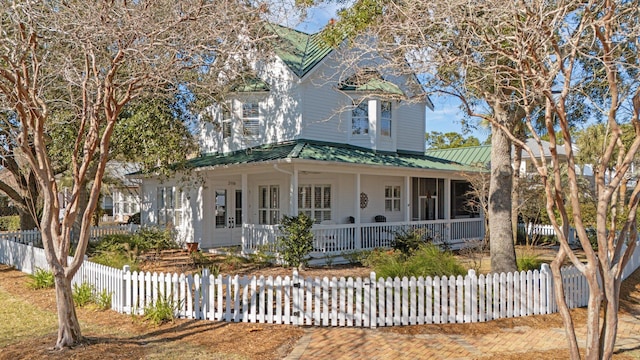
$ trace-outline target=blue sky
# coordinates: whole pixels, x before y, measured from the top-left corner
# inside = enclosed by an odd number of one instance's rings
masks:
[[[444,96],[437,96],[430,96],[435,108],[433,112],[427,108],[426,123],[427,132],[436,131],[444,133],[451,132],[462,133],[462,126],[461,122],[463,115],[458,107],[458,102],[455,98]],[[296,29],[309,33],[314,33],[320,30],[328,23],[331,18],[337,18],[336,12],[346,5],[332,3],[330,4],[324,4],[317,7],[311,8],[307,11],[307,17],[301,22],[295,25]],[[489,130],[480,128],[471,132],[464,137],[472,135],[476,137],[482,142],[487,138],[490,132]],[[290,26],[293,24],[285,24]]]

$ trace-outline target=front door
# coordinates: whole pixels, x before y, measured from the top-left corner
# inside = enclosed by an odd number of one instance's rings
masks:
[[[242,223],[242,194],[241,190],[234,187],[216,187],[214,191],[213,212],[213,247],[241,245]]]

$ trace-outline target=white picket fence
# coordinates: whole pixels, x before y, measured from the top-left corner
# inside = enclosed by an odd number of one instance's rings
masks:
[[[529,224],[519,223],[518,228],[519,231],[525,231],[530,236],[556,236],[556,232],[553,225],[538,224],[527,223]],[[572,245],[579,243],[579,241],[576,236],[575,228],[570,228],[569,230],[568,243]]]
[[[85,261],[72,283],[90,282],[99,291],[106,291],[112,294],[112,309],[122,313],[143,313],[145,307],[155,304],[159,298],[171,299],[176,306],[176,315],[181,318],[204,319],[227,321],[301,325],[370,327],[438,323],[459,323],[482,322],[494,319],[552,313],[557,311],[553,293],[553,278],[548,266],[544,264],[540,271],[535,271],[482,275],[478,276],[471,269],[466,276],[377,279],[374,272],[367,278],[304,278],[294,271],[291,277],[266,277],[212,276],[205,271],[202,275],[162,274],[115,269]],[[0,261],[30,274],[36,267],[46,268],[43,249],[7,240],[0,240]],[[585,279],[573,266],[562,269],[566,298],[570,308],[586,306],[588,299],[588,287]],[[625,277],[631,274],[640,264],[640,251],[636,251],[625,271]]]
[[[132,233],[138,230],[140,226],[135,224],[115,224],[117,225],[97,226],[90,227],[90,241],[96,241],[103,236],[115,234],[127,234]],[[0,232],[0,239],[5,240],[9,240],[23,244],[34,244],[35,246],[42,247],[42,239],[40,231],[37,228],[32,230],[27,230],[12,232]]]

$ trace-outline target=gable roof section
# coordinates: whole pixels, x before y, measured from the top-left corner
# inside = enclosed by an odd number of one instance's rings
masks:
[[[344,81],[340,85],[339,90],[346,91],[353,91],[376,92],[384,93],[394,95],[405,96],[404,92],[396,85],[383,79],[381,75],[376,70],[366,70],[355,74]]]
[[[332,48],[325,43],[321,37],[321,33],[309,34],[279,25],[273,23],[273,29],[277,36],[276,40],[275,52],[282,60],[297,76],[301,78],[313,68],[325,57],[332,51]]]
[[[452,171],[478,171],[478,169],[444,159],[422,154],[399,152],[395,153],[385,152],[375,152],[369,149],[349,145],[305,140],[299,140],[284,143],[261,146],[228,154],[211,154],[192,159],[188,161],[187,167],[197,168],[265,162],[286,159],[314,160],[338,163],[383,166]]]
[[[490,163],[491,155],[491,145],[481,145],[483,146],[464,147],[443,149],[427,150],[426,154],[430,156],[470,166],[479,166],[483,167]]]

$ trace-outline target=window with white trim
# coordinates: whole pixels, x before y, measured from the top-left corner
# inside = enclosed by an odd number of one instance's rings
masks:
[[[352,135],[367,135],[369,132],[369,125],[368,104],[368,100],[364,100],[359,103],[354,105],[352,112]]]
[[[391,137],[392,133],[392,103],[389,101],[382,101],[380,107],[380,135],[386,137]]]
[[[280,198],[279,200],[280,193],[278,185],[270,185],[268,186],[259,186],[259,224],[265,224],[269,225],[278,224],[280,216]]]
[[[319,223],[332,220],[331,201],[332,203],[331,189],[331,185],[323,184],[319,185],[301,185],[298,189],[298,207],[299,213],[303,213],[314,219],[314,223]]]
[[[223,139],[229,138],[231,137],[232,121],[232,114],[231,110],[228,105],[223,105],[222,108],[221,116],[222,116],[221,122],[222,128],[222,135]]]
[[[183,221],[183,192],[172,187],[157,187],[157,221],[158,225],[163,225],[172,224],[176,227],[182,226]]]
[[[259,108],[259,104],[256,102],[249,102],[243,103],[242,108],[243,136],[258,136],[260,131]]]
[[[401,211],[401,186],[385,186],[385,195],[384,193],[385,201],[385,211]]]

